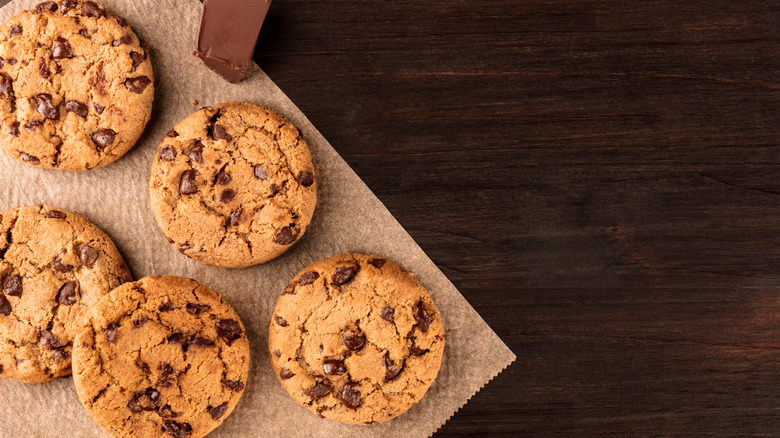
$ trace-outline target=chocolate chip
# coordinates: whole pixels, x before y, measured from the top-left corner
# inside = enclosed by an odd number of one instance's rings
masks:
[[[13,122],[10,126],[8,131],[11,136],[15,137],[19,137],[20,133],[19,126],[20,128],[20,123],[18,122]]]
[[[55,360],[60,361],[67,359],[69,357],[69,353],[67,351],[61,350],[55,350],[55,351],[53,355],[55,359]]]
[[[342,266],[335,269],[334,273],[331,278],[333,284],[337,286],[341,286],[348,283],[352,281],[356,274],[358,270],[357,266]]]
[[[235,392],[239,392],[243,390],[245,385],[241,382],[237,380],[224,380],[223,383],[224,385]]]
[[[417,304],[414,315],[413,315],[416,322],[416,327],[420,329],[423,332],[427,332],[432,319],[431,315],[424,309],[422,301]]]
[[[233,210],[229,216],[229,224],[232,226],[238,226],[240,222],[241,214],[242,216],[243,210],[240,208]]]
[[[72,48],[68,40],[59,36],[55,41],[53,48],[52,55],[52,59],[67,59],[73,57],[73,53]]]
[[[12,275],[6,279],[3,291],[7,295],[19,297],[22,295],[22,280],[21,276],[17,275]]]
[[[54,258],[52,267],[55,270],[63,273],[71,271],[73,268],[73,266],[62,261],[61,255],[58,255]]]
[[[61,2],[60,9],[60,13],[65,14],[77,6],[77,4],[78,4],[76,0],[64,0]]]
[[[12,308],[10,303],[7,298],[3,295],[0,295],[0,315],[8,316],[11,312]]]
[[[360,405],[361,401],[361,392],[356,388],[360,385],[355,382],[348,382],[343,386],[341,393],[341,398],[346,406],[352,409],[356,409]]]
[[[237,339],[241,337],[242,331],[240,325],[237,321],[230,319],[222,319],[217,321],[215,325],[218,336],[226,339],[226,343],[230,345]]]
[[[173,129],[171,129],[166,135],[166,137],[173,138],[178,137],[179,134]]]
[[[274,241],[276,243],[282,245],[287,245],[291,244],[296,241],[298,236],[299,232],[296,228],[290,226],[286,226],[278,233]]]
[[[14,37],[22,34],[23,32],[23,28],[22,26],[17,24],[18,25],[13,25],[10,29],[9,35],[10,37]]]
[[[173,310],[173,304],[170,300],[163,303],[158,306],[158,310],[161,312],[167,312]]]
[[[187,303],[186,308],[187,312],[191,314],[196,315],[205,310],[209,310],[211,307],[210,305],[204,304],[191,303]]]
[[[273,352],[274,355],[279,358],[280,356],[281,358],[281,351],[279,349],[275,349]]]
[[[58,8],[58,5],[53,1],[49,1],[41,3],[40,3],[35,7],[34,11],[37,13],[52,12],[56,12]]]
[[[183,253],[187,250],[191,249],[195,246],[189,243],[182,243],[177,246],[178,251],[182,253]]]
[[[132,321],[133,325],[134,328],[137,329],[143,326],[146,322],[150,321],[149,317],[145,315],[143,315],[138,318]]]
[[[89,245],[84,245],[79,252],[79,256],[81,261],[84,266],[88,268],[92,268],[98,257],[98,252],[93,248]]]
[[[416,346],[415,343],[415,338],[413,337],[411,338],[412,342],[411,346],[409,348],[410,354],[414,355],[415,356],[420,356],[431,351],[428,349],[422,349]]]
[[[131,412],[136,413],[143,411],[154,411],[158,409],[161,395],[155,388],[147,388],[144,392],[136,393],[128,402],[127,406]]]
[[[277,184],[273,183],[270,186],[271,193],[271,197],[276,196],[274,195],[278,194],[281,189],[280,188]]]
[[[132,37],[128,35],[125,35],[120,38],[116,39],[112,41],[112,46],[116,47],[124,44],[128,44],[132,43]]]
[[[76,100],[71,100],[66,102],[65,107],[66,112],[72,112],[78,116],[83,117],[81,118],[86,118],[88,113],[88,106],[85,104]]]
[[[275,320],[278,325],[284,327],[285,327],[289,324],[288,323],[285,319],[280,316],[275,316]]]
[[[314,283],[319,277],[320,276],[318,272],[312,271],[310,271],[303,274],[299,277],[298,284],[301,285],[308,285]]]
[[[137,68],[143,61],[144,59],[143,55],[137,52],[130,52],[130,56],[132,60],[132,65],[133,69]]]
[[[57,210],[50,210],[43,213],[43,216],[47,218],[61,219],[65,219],[66,217],[65,213],[62,212]]]
[[[24,152],[20,152],[20,157],[23,161],[33,163],[38,163],[40,160],[36,157],[31,155]]]
[[[43,330],[40,334],[40,344],[43,349],[53,350],[62,347],[59,340],[55,334],[48,330]]]
[[[200,337],[195,337],[189,341],[183,346],[185,351],[188,351],[190,346],[193,346],[203,348],[213,346],[214,342],[210,340]]]
[[[17,59],[13,57],[9,57],[11,58],[7,58],[7,61],[9,65],[15,65],[17,63]]]
[[[294,376],[295,374],[290,371],[289,369],[282,367],[279,372],[279,377],[284,380],[288,379]]]
[[[233,190],[228,188],[223,191],[222,192],[219,197],[220,202],[225,203],[229,202],[230,201],[234,198],[235,194]]]
[[[158,153],[163,160],[168,161],[172,161],[176,158],[177,153],[174,147],[170,145],[166,145],[161,147],[158,151]]]
[[[98,114],[102,114],[104,112],[105,108],[105,107],[97,103],[93,103],[93,106],[95,110]]]
[[[103,9],[97,4],[91,1],[85,1],[82,6],[82,10],[81,12],[83,16],[98,18],[103,17],[104,13]]]
[[[218,420],[219,419],[224,415],[228,408],[228,403],[226,402],[216,407],[209,407],[207,408],[209,413],[214,420]]]
[[[161,407],[157,410],[157,414],[162,418],[174,418],[178,417],[182,414],[181,413],[177,413],[173,411],[172,412],[171,406],[166,404],[166,405]],[[167,387],[171,385],[169,381],[168,383],[163,384],[163,386]]]
[[[385,353],[383,361],[386,371],[384,378],[385,381],[389,381],[393,380],[398,377],[402,370],[404,365],[398,367],[393,360],[389,358],[389,353]]]
[[[325,383],[319,382],[310,388],[304,390],[305,394],[314,399],[318,399],[323,397],[329,394],[331,390],[331,386]]]
[[[75,281],[67,281],[60,289],[58,295],[58,302],[63,305],[69,306],[75,304],[77,300],[76,296],[77,282]]]
[[[380,316],[381,318],[386,320],[390,322],[394,322],[394,308],[387,306],[381,311]]]
[[[116,342],[118,338],[118,325],[115,323],[110,323],[104,331],[104,335],[107,341],[111,343],[116,343]]]
[[[313,176],[312,174],[306,171],[301,171],[298,176],[298,180],[301,185],[305,187],[308,187],[312,185],[314,181]]]
[[[347,333],[342,337],[342,342],[349,350],[353,351],[357,351],[361,350],[364,346],[366,339],[364,335],[357,333]]]
[[[47,93],[43,93],[35,96],[34,98],[37,103],[37,110],[39,114],[48,119],[55,120],[59,120],[59,113],[57,109],[53,103],[52,96]]]
[[[225,185],[229,184],[232,178],[230,174],[231,173],[229,173],[225,171],[221,171],[217,178],[217,183],[221,185]]]
[[[42,78],[47,79],[51,76],[51,73],[46,62],[43,58],[40,58],[39,63],[39,73]]]
[[[188,157],[193,161],[199,163],[203,163],[203,159],[202,154],[204,145],[199,141],[192,146],[188,153]]]
[[[139,94],[143,93],[143,92],[151,82],[149,78],[145,76],[138,76],[140,77],[130,78],[126,79],[125,86],[133,92]]]
[[[80,35],[88,39],[91,39],[91,36],[88,30],[89,29],[84,28],[79,31],[79,33]]]
[[[104,149],[111,145],[115,141],[116,132],[112,130],[108,129],[101,129],[92,134],[92,139],[98,147]]]
[[[267,180],[267,175],[265,171],[262,166],[262,165],[259,164],[254,167],[254,173],[255,177],[261,180]]]
[[[169,335],[167,338],[167,342],[170,344],[178,345],[183,346],[185,341],[184,337],[182,333],[176,333]]]
[[[329,375],[342,375],[346,372],[346,368],[344,362],[340,360],[325,360],[323,363],[323,370],[324,374]]]
[[[182,173],[180,184],[180,194],[187,195],[195,193],[199,190],[196,182],[196,178],[200,174],[195,170],[190,169]]]
[[[229,142],[232,140],[232,135],[228,134],[226,130],[222,125],[217,124],[213,126],[212,139],[217,140],[223,139]]]
[[[381,269],[386,262],[388,260],[384,259],[378,258],[374,258],[370,260],[369,259],[369,264],[370,264],[379,269]]]
[[[9,100],[13,101],[15,98],[13,87],[13,81],[10,76],[4,73],[0,73],[0,94]]]
[[[173,436],[175,438],[186,438],[192,430],[192,428],[189,423],[183,422],[178,422],[170,420],[165,420],[162,425],[161,429],[163,433]]]

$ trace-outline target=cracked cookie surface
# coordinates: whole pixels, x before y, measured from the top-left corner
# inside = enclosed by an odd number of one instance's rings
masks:
[[[104,297],[95,305],[88,322],[74,340],[73,365],[74,381],[80,400],[96,422],[114,437],[202,437],[215,428],[230,415],[243,393],[249,369],[249,345],[241,319],[219,293],[193,280],[172,276],[153,276],[120,286]]]
[[[207,265],[234,268],[245,267],[265,262],[279,256],[303,235],[311,220],[316,202],[316,186],[310,152],[298,129],[282,116],[267,107],[249,102],[232,102],[213,107],[203,108],[178,123],[159,144],[150,179],[151,205],[158,223],[171,244],[184,254]]]
[[[48,206],[32,206],[3,211],[0,215],[0,339],[0,376],[30,383],[46,382],[71,373],[72,340],[91,307],[104,295],[123,282],[132,280],[129,270],[114,244],[106,234],[81,215]]]
[[[438,373],[444,348],[443,327],[441,316],[426,290],[412,275],[393,262],[380,257],[360,254],[341,254],[312,264],[299,273],[287,286],[278,300],[269,329],[269,347],[271,364],[281,384],[298,403],[322,417],[350,424],[369,424],[387,421],[403,413],[422,398]]]
[[[0,25],[0,145],[7,153],[29,165],[70,170],[85,170],[107,165],[121,157],[136,143],[150,117],[154,92],[152,64],[146,47],[124,20],[92,1],[63,0],[42,3],[32,10],[23,12]]]

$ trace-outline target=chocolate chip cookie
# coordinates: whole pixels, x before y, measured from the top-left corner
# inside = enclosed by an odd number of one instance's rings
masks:
[[[150,117],[154,91],[152,66],[147,49],[124,20],[93,1],[63,0],[42,2],[32,10],[23,12],[0,25],[0,146],[11,155],[30,165],[71,170],[83,170],[104,166],[118,159],[136,143]]]
[[[296,276],[287,286],[278,300],[270,325],[269,344],[271,364],[282,385],[297,402],[324,418],[352,424],[369,424],[387,421],[401,414],[422,398],[435,378],[440,367],[444,345],[442,318],[425,289],[412,275],[391,261],[378,257],[359,254],[342,254],[313,263]]]
[[[201,109],[177,124],[159,144],[150,179],[151,204],[158,223],[170,242],[183,254],[208,265],[233,268],[244,267],[265,262],[279,256],[303,235],[310,222],[316,203],[316,186],[309,148],[296,127],[276,112],[264,106],[248,102],[235,102]]]
[[[104,297],[95,305],[89,320],[75,338],[73,356],[74,381],[78,395],[88,412],[98,424],[115,437],[146,437],[169,436],[177,438],[195,438],[204,436],[224,421],[238,403],[246,383],[249,364],[249,345],[242,322],[232,308],[219,293],[193,280],[172,276],[153,276],[120,286]]]
[[[72,340],[90,308],[104,295],[123,282],[131,280],[131,275],[123,259],[108,236],[85,218],[75,213],[46,206],[33,206],[4,211],[0,215],[0,352],[0,376],[30,383],[45,382],[71,373]]]

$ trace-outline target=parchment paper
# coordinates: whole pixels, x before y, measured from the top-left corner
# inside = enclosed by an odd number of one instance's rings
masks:
[[[252,364],[246,390],[234,413],[211,435],[216,437],[253,436],[384,436],[429,437],[473,395],[516,358],[379,201],[293,103],[256,65],[245,80],[236,85],[228,84],[191,55],[197,28],[201,4],[196,0],[100,0],[105,6],[127,19],[139,36],[151,45],[157,91],[152,119],[139,143],[123,158],[104,168],[83,172],[31,168],[0,151],[0,210],[34,204],[46,203],[83,214],[112,236],[136,278],[157,274],[174,274],[195,279],[223,293],[243,319],[252,348]],[[364,252],[388,257],[414,273],[429,290],[442,315],[446,331],[446,347],[440,373],[423,400],[401,416],[382,425],[350,426],[317,417],[291,399],[276,379],[270,367],[267,348],[267,331],[273,307],[285,284],[302,268],[321,258],[348,251]],[[209,268],[176,252],[156,225],[149,203],[148,178],[157,143],[174,124],[201,106],[235,100],[252,100],[277,109],[300,128],[311,149],[317,174],[318,202],[313,221],[305,236],[282,257],[260,266],[239,270]],[[70,378],[32,386],[0,378],[0,437],[21,436],[106,436],[81,406]],[[0,10],[2,22],[42,0],[14,0]]]

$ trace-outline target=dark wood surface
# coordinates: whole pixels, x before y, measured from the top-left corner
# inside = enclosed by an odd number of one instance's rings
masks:
[[[289,1],[274,1],[257,49],[257,62],[314,123],[516,354],[520,360],[488,385],[445,425],[436,436],[670,435],[777,435],[780,430],[780,17],[780,3],[771,1],[496,1]]]

